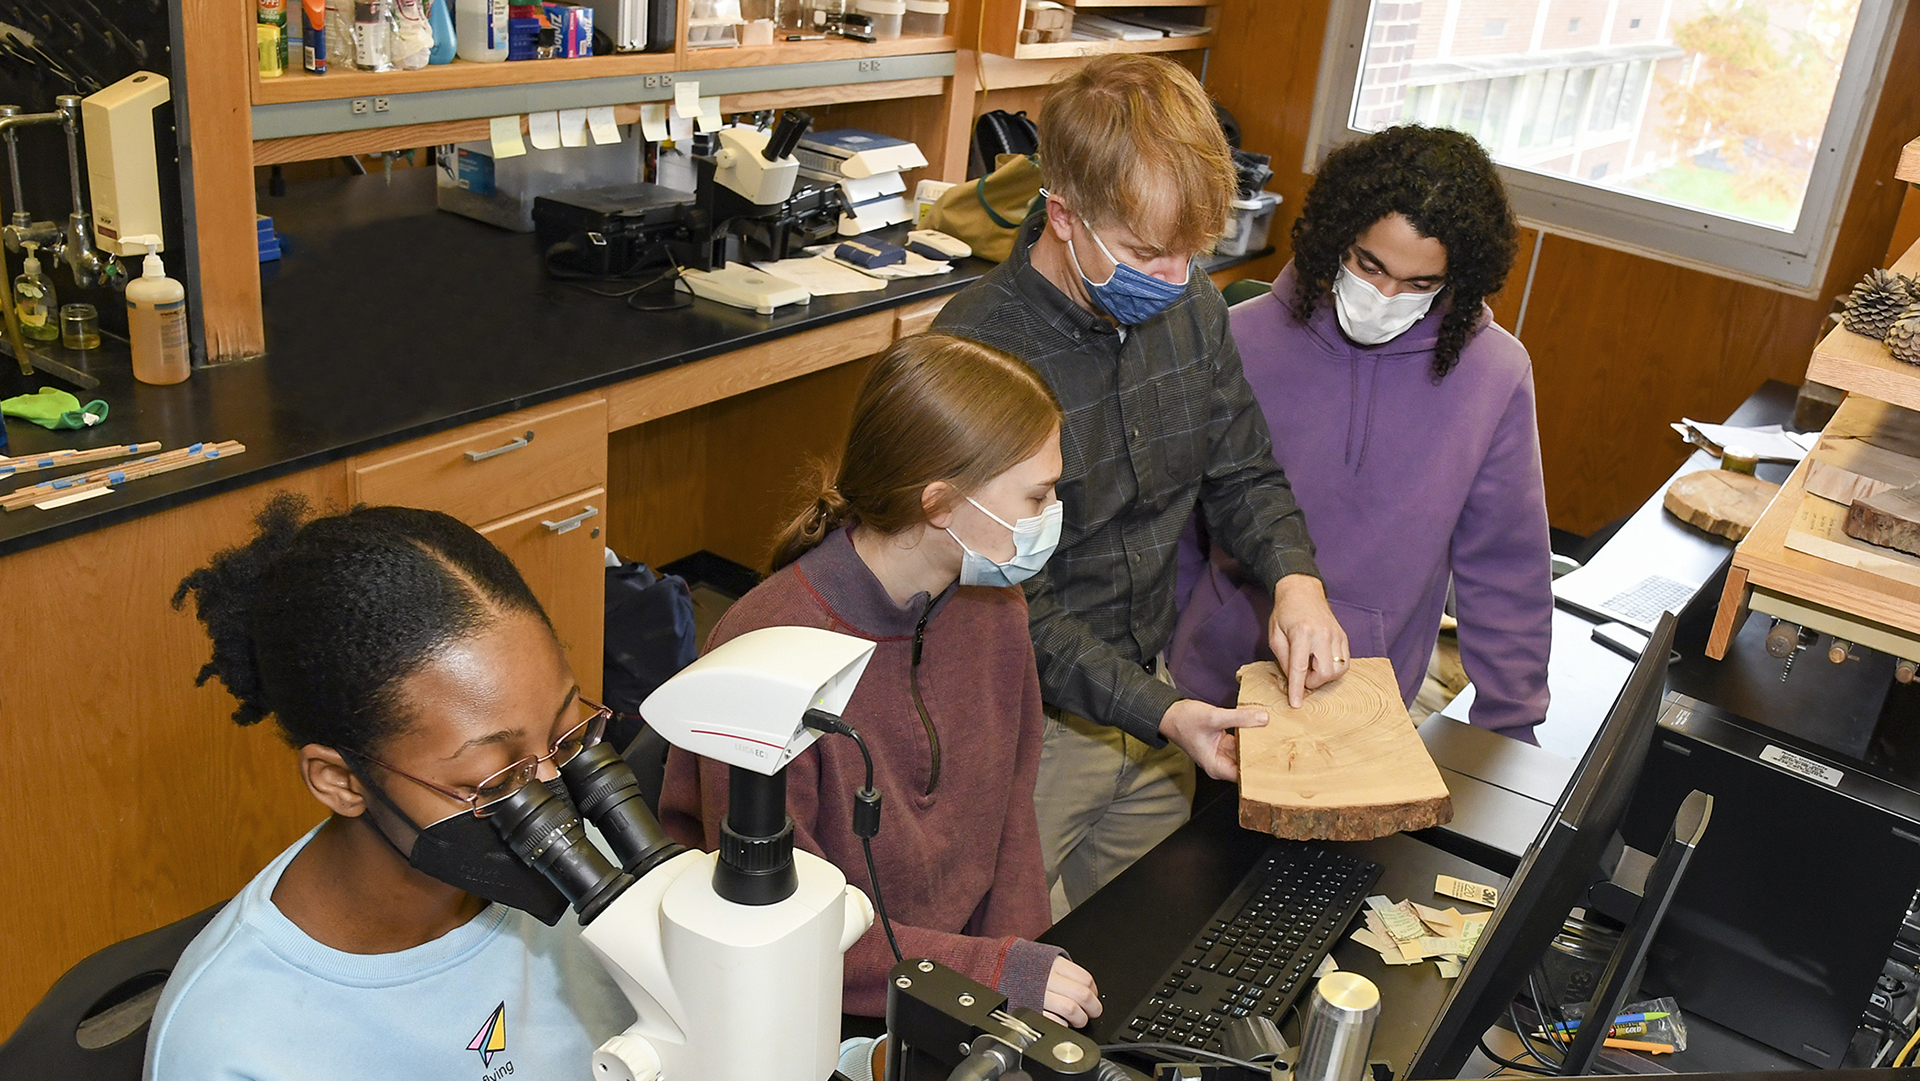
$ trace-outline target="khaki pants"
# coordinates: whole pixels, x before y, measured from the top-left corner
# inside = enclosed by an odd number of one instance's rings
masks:
[[[1119,730],[1048,706],[1035,796],[1040,842],[1056,920],[1080,904],[1190,818],[1195,783],[1194,763],[1173,743],[1155,749]]]

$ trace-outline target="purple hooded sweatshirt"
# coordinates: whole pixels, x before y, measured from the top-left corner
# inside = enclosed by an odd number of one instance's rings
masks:
[[[1430,371],[1442,313],[1440,304],[1401,336],[1377,346],[1358,346],[1341,332],[1330,296],[1303,327],[1290,314],[1296,276],[1289,263],[1271,294],[1233,307],[1230,322],[1250,383],[1272,431],[1274,452],[1303,507],[1333,611],[1349,636],[1353,655],[1390,657],[1405,701],[1411,703],[1423,681],[1452,578],[1462,663],[1476,691],[1472,723],[1532,743],[1532,726],[1544,719],[1548,702],[1546,676],[1552,612],[1550,552],[1530,362],[1524,347],[1486,314],[1455,368],[1436,385]],[[1245,662],[1271,657],[1266,634],[1272,598],[1218,549],[1208,553],[1203,534],[1190,526],[1180,549],[1180,615],[1167,655],[1178,685],[1188,694],[1229,706],[1237,699],[1236,669]]]

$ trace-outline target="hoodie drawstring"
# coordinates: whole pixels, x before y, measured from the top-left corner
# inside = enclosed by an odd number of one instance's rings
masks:
[[[1376,404],[1378,378],[1380,367],[1379,361],[1368,358],[1365,362],[1370,363],[1364,421],[1361,416],[1361,404],[1359,370],[1363,360],[1357,358],[1349,363],[1350,389],[1349,425],[1343,462],[1357,472],[1363,468],[1370,443],[1372,423]],[[1356,433],[1359,437],[1358,460],[1355,460],[1354,444]]]

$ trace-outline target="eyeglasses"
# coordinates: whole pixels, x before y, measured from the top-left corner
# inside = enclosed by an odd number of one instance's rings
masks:
[[[543,756],[523,758],[483,779],[466,794],[419,777],[367,755],[352,751],[343,752],[414,782],[452,800],[465,804],[476,817],[487,817],[489,807],[513,796],[535,777],[541,765],[550,761],[556,769],[565,765],[581,752],[600,743],[613,712],[608,707],[582,697],[578,701],[596,712],[563,733]]]

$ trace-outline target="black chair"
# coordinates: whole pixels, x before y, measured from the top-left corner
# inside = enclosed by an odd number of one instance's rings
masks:
[[[89,1078],[98,1081],[137,1081],[141,1076],[149,1026],[160,992],[184,949],[224,905],[224,901],[194,915],[99,950],[67,971],[29,1012],[14,1033],[0,1047],[0,1078]]]

